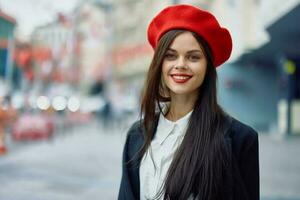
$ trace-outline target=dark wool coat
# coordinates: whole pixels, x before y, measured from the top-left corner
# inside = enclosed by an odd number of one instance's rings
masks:
[[[258,133],[250,127],[233,118],[228,116],[224,123],[225,123],[225,139],[229,152],[231,160],[229,169],[226,172],[224,176],[224,184],[225,188],[222,192],[223,199],[230,200],[259,200],[259,166],[258,143]],[[141,147],[143,143],[143,133],[142,124],[140,121],[133,124],[128,133],[123,153],[123,157],[122,176],[118,199],[121,200],[132,200],[139,199],[140,192],[139,171],[140,160],[134,158],[133,162],[128,162],[134,157]],[[153,131],[156,131],[158,120],[155,121]]]

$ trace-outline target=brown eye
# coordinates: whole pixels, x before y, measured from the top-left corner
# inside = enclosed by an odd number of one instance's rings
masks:
[[[197,55],[189,55],[188,58],[190,61],[198,61],[201,57]]]
[[[171,60],[176,59],[176,55],[171,53],[166,53],[165,56],[166,59]]]

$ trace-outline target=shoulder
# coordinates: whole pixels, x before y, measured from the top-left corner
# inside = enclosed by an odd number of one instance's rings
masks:
[[[230,126],[231,133],[233,137],[243,138],[247,139],[246,138],[250,139],[251,138],[257,138],[258,136],[258,135],[257,131],[253,129],[253,128],[246,124],[232,117],[231,118],[231,128]]]
[[[128,133],[127,134],[127,139],[130,140],[144,140],[144,134],[146,133],[144,125],[144,119],[142,118],[133,123],[129,129]],[[154,120],[150,123],[150,128],[152,132],[156,132],[157,124],[158,126],[159,117],[159,113],[156,113]]]
[[[258,132],[248,125],[232,117],[230,117],[231,119],[230,127],[228,133],[232,141],[233,149],[237,152],[245,151],[246,150],[252,147],[257,148],[258,148]]]
[[[130,127],[127,133],[127,140],[129,139],[134,140],[132,139],[137,139],[143,136],[143,122],[142,120],[138,120],[134,122]]]
[[[127,133],[125,147],[126,152],[128,153],[131,158],[136,152],[138,152],[143,143],[144,136],[143,135],[143,125],[142,120],[138,120],[132,124]]]

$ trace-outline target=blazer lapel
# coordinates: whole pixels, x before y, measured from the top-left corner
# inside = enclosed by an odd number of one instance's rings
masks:
[[[140,179],[139,172],[141,160],[143,158],[140,158],[134,161],[134,166],[135,166],[132,170],[132,176],[137,177],[135,178],[139,181],[134,181],[132,186],[134,191],[137,191],[138,196],[140,193]],[[140,125],[141,129],[139,130],[141,130],[140,137],[139,136],[135,143],[138,150],[141,148],[144,142],[145,130],[143,127],[143,124]],[[155,135],[158,123],[159,117],[159,115],[157,114],[153,123],[151,127],[152,135],[152,137],[153,135],[152,140],[154,136]],[[139,195],[138,198],[139,200]]]

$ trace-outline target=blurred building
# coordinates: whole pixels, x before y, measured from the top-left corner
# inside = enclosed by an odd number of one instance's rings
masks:
[[[12,81],[14,67],[13,60],[14,39],[14,29],[16,24],[16,20],[10,16],[6,14],[0,10],[0,79],[5,80],[5,84],[9,86],[14,83]]]
[[[111,40],[110,42],[111,34],[111,29],[112,23],[110,18],[111,4],[107,3],[103,1],[82,1],[75,10],[73,14],[77,17],[75,22],[76,27],[75,32],[78,44],[77,61],[79,66],[80,80],[80,85],[82,90],[87,94],[93,93],[91,94],[101,93],[103,89],[105,83],[109,78],[111,71]]]
[[[298,20],[300,19],[300,0],[290,0],[283,3],[280,1],[258,1],[259,9],[258,16],[268,35],[269,41],[246,53],[244,53],[230,70],[235,72],[235,75],[229,75],[227,72],[227,78],[232,77],[231,80],[237,80],[240,76],[244,86],[249,89],[240,92],[246,93],[249,98],[243,100],[249,108],[247,114],[247,118],[257,125],[266,128],[274,129],[281,133],[300,133],[300,128],[299,124],[300,118],[300,72],[299,68],[300,64],[300,45]],[[234,98],[235,101],[241,101],[243,98]],[[254,109],[258,110],[256,112],[252,111]]]
[[[123,88],[132,88],[143,85],[144,75],[147,70],[153,53],[151,48],[147,41],[146,34],[146,29],[151,17],[168,3],[168,1],[137,1],[123,0],[114,2],[113,24],[114,36],[113,43],[114,77],[116,80],[122,82]]]
[[[67,16],[63,14],[58,14],[57,18],[54,21],[36,28],[32,34],[32,58],[34,63],[35,87],[40,87],[39,90],[43,91],[49,87],[51,87],[52,83],[61,84],[75,84],[78,79],[78,75],[75,64],[74,66],[73,59],[76,55],[74,55],[74,45],[75,41],[74,36],[74,28],[73,21]]]

